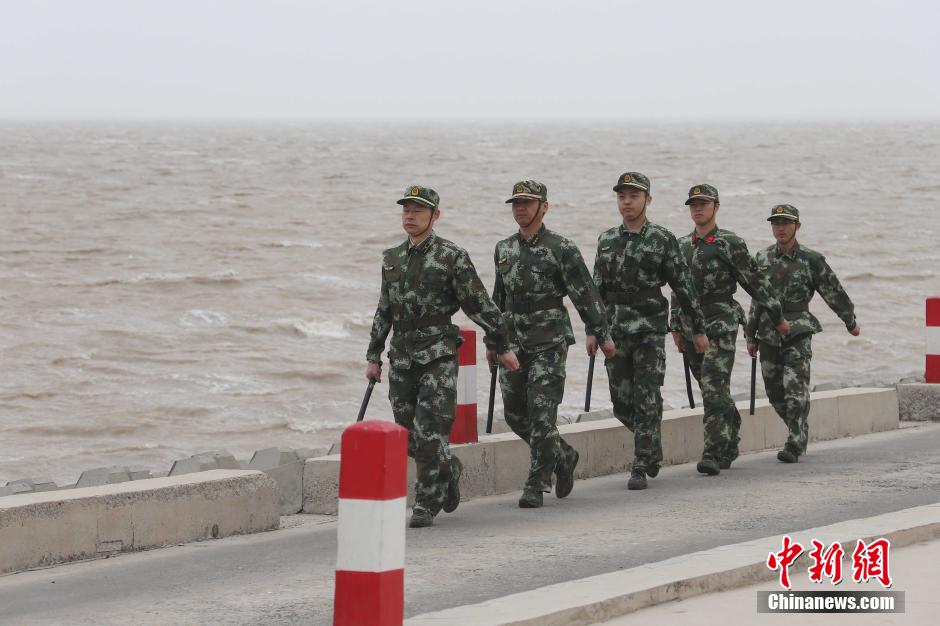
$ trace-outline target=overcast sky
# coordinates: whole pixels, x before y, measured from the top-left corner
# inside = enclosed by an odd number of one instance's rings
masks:
[[[697,119],[708,118],[940,118],[940,0],[730,0],[560,1],[336,0],[4,0],[0,18],[0,118],[260,118],[264,119],[423,118]]]

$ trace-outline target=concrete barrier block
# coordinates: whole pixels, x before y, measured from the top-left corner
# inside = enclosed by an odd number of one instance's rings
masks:
[[[495,479],[496,471],[494,445],[483,437],[479,443],[473,444],[458,444],[451,447],[452,454],[461,460],[464,469],[460,482],[460,487],[462,500],[496,493],[496,483]]]
[[[296,453],[301,460],[319,457],[327,455],[329,452],[329,447],[318,447],[316,448],[302,448],[296,449]]]
[[[901,420],[924,421],[940,421],[940,384],[914,383],[905,383],[896,386],[899,409],[899,416]]]
[[[490,441],[493,445],[493,467],[495,471],[493,479],[494,488],[496,493],[506,493],[521,490],[528,476],[530,464],[530,450],[528,444],[513,433],[490,435]]]
[[[113,484],[129,481],[131,480],[130,473],[127,467],[119,466],[112,466],[110,467],[104,467],[87,470],[81,474],[75,486],[77,488],[82,488]]]
[[[31,493],[33,489],[29,485],[14,481],[1,488],[0,486],[0,497],[17,495],[18,494]]]
[[[760,450],[764,449],[766,441],[765,432],[765,420],[762,416],[768,412],[773,413],[768,400],[764,399],[755,400],[755,415],[749,415],[750,404],[749,396],[747,400],[736,404],[742,419],[739,435],[740,439],[739,448],[740,452]]]
[[[335,515],[337,510],[338,486],[340,455],[329,455],[312,459],[307,459],[304,464],[303,487],[303,509],[304,513],[326,514]]]
[[[671,411],[668,415],[664,414],[662,426],[662,438],[664,457],[664,462],[668,464],[680,464],[700,459],[704,446],[704,435],[703,414],[701,408],[695,409],[684,408]]]
[[[167,476],[176,476],[203,471],[203,465],[201,461],[193,457],[188,457],[190,458],[181,459],[174,461]]]
[[[232,454],[227,451],[210,451],[192,455],[202,463],[203,471],[214,469],[224,469],[237,470],[241,469],[240,463],[235,458]]]
[[[6,487],[18,487],[23,488],[14,490],[18,493],[27,493],[53,491],[58,489],[56,483],[47,478],[39,479],[35,481],[31,479],[28,478],[24,479],[20,479],[8,482]],[[7,495],[13,495],[13,490]]]
[[[634,456],[634,435],[616,418],[607,420],[578,424],[567,428],[561,433],[567,438],[570,429],[579,434],[571,443],[585,456],[578,473],[582,477],[590,477],[625,472],[631,466]]]
[[[130,480],[144,480],[149,479],[154,477],[153,474],[149,468],[141,466],[132,466],[128,468]]]
[[[839,437],[839,414],[838,399],[834,397],[827,397],[820,394],[811,394],[811,400],[810,411],[807,419],[808,423],[810,441],[822,441],[834,439]]]
[[[144,480],[62,491],[16,495],[0,500],[0,574],[107,554],[278,528],[279,520],[274,483],[260,472],[226,471],[216,470],[196,475]]]
[[[301,460],[296,451],[292,449],[273,447],[255,451],[248,465],[252,469],[261,470],[272,469],[284,465],[297,462]]]

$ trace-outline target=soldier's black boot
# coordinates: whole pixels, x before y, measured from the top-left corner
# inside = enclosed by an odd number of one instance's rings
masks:
[[[777,457],[779,461],[786,463],[794,463],[798,462],[798,456],[788,449],[784,448],[778,452]]]
[[[454,511],[458,508],[460,501],[459,480],[462,474],[462,462],[455,456],[451,458],[451,477],[448,484],[448,491],[443,506],[443,512],[450,513]]]
[[[649,478],[653,478],[657,477],[660,470],[660,464],[652,464],[647,467],[646,473]]]
[[[556,485],[555,489],[556,497],[560,498],[564,498],[570,494],[573,488],[574,480],[574,473],[580,456],[576,450],[572,450],[573,454],[563,461],[565,462],[556,465]]]
[[[726,459],[721,459],[719,462],[719,468],[723,470],[725,470],[730,469],[732,462],[730,459],[724,458]]]
[[[408,525],[412,528],[430,527],[433,523],[433,516],[430,512],[423,508],[417,506],[414,507],[412,516]]]
[[[628,482],[628,490],[642,490],[647,488],[646,471],[636,468],[631,471],[631,476]]]
[[[536,490],[525,488],[518,504],[520,508],[541,508],[543,505],[543,494],[541,490]]]
[[[720,474],[720,466],[714,459],[708,458],[703,458],[697,463],[697,472],[712,476]]]

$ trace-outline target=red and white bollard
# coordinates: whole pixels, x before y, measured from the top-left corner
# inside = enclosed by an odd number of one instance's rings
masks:
[[[348,427],[342,434],[338,508],[338,549],[335,586],[334,626],[356,626],[366,624],[378,626],[399,626],[403,623],[407,453],[408,431],[392,422],[370,419]]]
[[[926,354],[925,383],[940,383],[940,297],[931,297],[926,299]]]
[[[450,444],[478,442],[476,383],[476,369],[477,357],[476,330],[461,327],[460,332],[463,339],[463,343],[458,350],[457,406],[455,419],[451,430]]]

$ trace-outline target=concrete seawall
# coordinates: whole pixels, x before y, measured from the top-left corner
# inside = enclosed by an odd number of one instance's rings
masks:
[[[29,493],[0,498],[0,574],[65,562],[186,542],[275,529],[279,525],[278,498],[273,480],[260,471],[214,470],[200,473],[54,492]]]
[[[899,423],[897,391],[893,388],[851,388],[810,394],[812,406],[809,417],[810,441],[820,441],[896,429]],[[460,495],[465,499],[520,490],[528,472],[529,454],[527,445],[511,433],[480,436],[480,443],[454,445],[451,450],[464,464]],[[633,457],[633,437],[615,418],[560,426],[559,430],[565,439],[581,453],[576,477],[583,478],[626,472]],[[700,458],[703,446],[703,410],[699,408],[671,410],[664,413],[662,435],[665,464],[682,464]],[[304,468],[303,491],[303,510],[308,513],[335,514],[340,455],[307,459]],[[786,440],[787,430],[766,399],[756,402],[755,415],[748,415],[748,402],[737,403],[742,415],[740,451],[744,453],[782,447]],[[409,463],[409,502],[413,502],[414,463]]]

